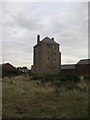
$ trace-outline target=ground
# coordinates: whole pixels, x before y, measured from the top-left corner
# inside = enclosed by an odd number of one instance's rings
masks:
[[[68,89],[63,85],[59,87],[54,86],[50,81],[49,81],[44,84],[40,84],[42,83],[38,80],[31,80],[29,76],[15,76],[17,77],[12,77],[10,78],[6,77],[3,79],[2,92],[2,106],[3,118],[87,118],[88,116],[88,96],[87,83],[82,83],[81,81],[78,85],[79,87],[73,89]],[[86,87],[86,89],[81,89],[82,88],[83,88]],[[79,89],[77,88],[81,88]]]

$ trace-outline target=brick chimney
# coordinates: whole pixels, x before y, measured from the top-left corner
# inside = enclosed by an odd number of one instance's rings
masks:
[[[37,35],[37,45],[40,41],[40,35]]]
[[[54,42],[54,37],[52,39]]]

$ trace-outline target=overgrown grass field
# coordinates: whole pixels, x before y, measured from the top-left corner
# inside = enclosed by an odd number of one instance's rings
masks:
[[[25,76],[21,75],[23,76],[18,76],[9,78],[7,77],[3,78],[2,95],[2,102],[3,102],[2,106],[3,114],[3,118],[87,118],[88,116],[88,86],[87,81],[80,81],[77,83],[69,82],[65,81],[63,82],[59,81],[53,82],[51,80],[46,82],[42,82],[41,80],[34,79],[36,80],[31,79],[29,76]]]

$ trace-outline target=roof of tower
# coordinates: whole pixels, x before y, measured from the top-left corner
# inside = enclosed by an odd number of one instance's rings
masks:
[[[46,37],[40,42],[44,42],[54,44],[58,44],[58,43],[48,37]]]

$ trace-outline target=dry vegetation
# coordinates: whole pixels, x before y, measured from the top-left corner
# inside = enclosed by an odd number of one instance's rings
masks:
[[[28,76],[18,76],[9,78],[7,77],[3,78],[3,94],[2,98],[3,104],[3,118],[87,118],[88,116],[88,86],[87,81],[83,80],[83,79],[77,83],[69,82],[63,81],[65,82],[57,81],[56,82],[54,81],[52,82],[51,80],[46,82],[42,82],[41,80],[33,80]]]

